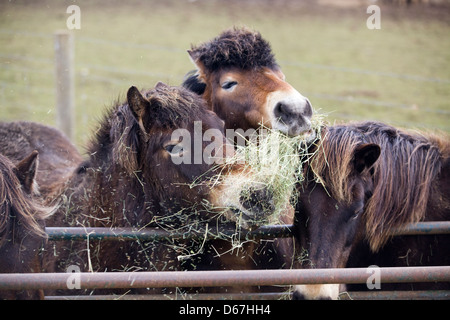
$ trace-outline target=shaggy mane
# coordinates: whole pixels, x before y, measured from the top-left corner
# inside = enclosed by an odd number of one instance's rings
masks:
[[[374,188],[372,197],[367,202],[364,215],[366,232],[366,236],[373,251],[377,251],[390,237],[390,231],[407,223],[414,223],[424,220],[427,207],[436,179],[441,171],[442,163],[449,157],[450,145],[447,137],[441,137],[416,133],[409,133],[381,123],[373,122],[365,122],[347,125],[340,125],[326,128],[324,137],[318,151],[311,162],[311,166],[317,177],[338,201],[349,203],[352,199],[352,186],[349,179],[353,171],[353,161],[352,156],[356,147],[361,144],[368,143],[375,143],[381,146],[381,155],[373,167]]]
[[[14,172],[14,165],[9,159],[0,154],[0,247],[8,240],[6,236],[11,229],[15,227],[19,223],[29,232],[39,236],[46,237],[45,232],[37,221],[46,219],[52,214],[55,208],[42,206],[37,200],[33,199],[31,194],[27,194],[22,186]]]
[[[235,28],[225,31],[217,37],[210,41],[198,46],[192,46],[192,53],[196,60],[198,60],[204,65],[206,69],[212,72],[225,67],[236,67],[244,70],[248,70],[263,67],[267,67],[273,69],[277,67],[270,45],[267,41],[263,39],[260,33],[246,28]]]
[[[88,153],[91,154],[91,160],[108,161],[109,153],[112,149],[112,159],[114,163],[118,163],[130,174],[139,169],[139,160],[140,140],[143,135],[136,119],[132,114],[127,102],[116,104],[107,111],[88,147]],[[143,96],[150,102],[150,110],[146,111],[154,113],[152,117],[153,121],[152,126],[167,129],[173,129],[183,127],[192,122],[192,119],[200,119],[202,114],[207,108],[203,99],[185,88],[168,86],[163,84],[157,84],[152,90],[142,91]]]

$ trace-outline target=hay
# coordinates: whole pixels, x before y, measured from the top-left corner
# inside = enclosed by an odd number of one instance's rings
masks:
[[[324,123],[324,115],[315,113],[312,119],[312,129],[307,133],[294,137],[290,137],[280,132],[263,127],[258,130],[259,134],[246,139],[246,145],[237,147],[235,155],[227,160],[227,164],[240,164],[246,167],[241,174],[227,177],[219,175],[215,179],[223,184],[229,184],[230,187],[225,187],[222,197],[232,199],[239,198],[241,203],[251,203],[253,208],[257,209],[253,216],[239,217],[227,217],[237,222],[239,226],[246,228],[252,228],[267,224],[280,224],[280,215],[295,206],[298,194],[295,185],[303,181],[303,164],[313,156],[308,150],[308,146],[321,138],[320,133]],[[256,199],[258,195],[262,195],[261,199]]]

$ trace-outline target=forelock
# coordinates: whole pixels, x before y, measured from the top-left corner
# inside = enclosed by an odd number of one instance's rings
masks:
[[[196,47],[192,47],[192,51],[194,55],[205,67],[210,72],[227,67],[236,67],[241,69],[248,70],[263,67],[267,67],[273,69],[278,67],[273,54],[269,43],[263,39],[260,33],[246,28],[235,28],[225,31],[217,37],[210,41]]]

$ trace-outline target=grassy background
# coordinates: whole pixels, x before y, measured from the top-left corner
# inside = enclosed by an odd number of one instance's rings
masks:
[[[245,25],[258,30],[271,44],[274,52],[289,82],[311,100],[314,107],[328,114],[328,120],[332,123],[337,120],[379,120],[404,127],[438,129],[450,132],[450,40],[449,7],[394,7],[381,4],[381,30],[366,29],[367,4],[364,0],[318,1],[269,0],[237,1],[204,0],[200,1],[105,1],[0,1],[0,121],[28,120],[55,125],[55,91],[53,33],[57,30],[66,28],[67,6],[76,3],[81,9],[81,30],[74,30],[75,46],[76,145],[83,146],[89,137],[104,109],[123,97],[131,84],[141,88],[148,88],[161,81],[174,85],[180,84],[185,73],[193,68],[186,51],[190,46],[213,38],[226,28]],[[336,7],[328,3],[357,4]]]

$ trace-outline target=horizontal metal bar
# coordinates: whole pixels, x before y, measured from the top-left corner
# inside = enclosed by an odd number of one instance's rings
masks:
[[[136,240],[136,239],[152,241],[172,239],[204,238],[206,230],[192,230],[184,232],[169,231],[153,228],[146,228],[138,230],[131,228],[83,228],[69,227],[65,228],[55,227],[47,227],[45,230],[50,240],[84,240],[88,238],[91,240],[99,240],[103,239],[114,240]],[[450,221],[435,221],[431,222],[421,222],[412,224],[408,224],[403,227],[397,228],[390,232],[391,236],[410,235],[423,235],[450,234]],[[240,239],[268,239],[286,237],[292,236],[293,225],[285,224],[287,225],[270,225],[264,226],[252,231],[239,233]],[[225,229],[220,231],[220,235],[227,237],[236,236],[236,229]],[[208,230],[207,238],[218,238],[218,233],[214,233],[209,230]]]
[[[55,227],[46,227],[45,230],[48,236],[49,240],[84,240],[88,238],[91,240],[135,240],[152,241],[172,239],[204,238],[206,230],[192,230],[183,232],[171,231],[153,228],[147,228],[138,230],[131,228],[105,228],[97,227],[89,228],[69,227],[65,228]],[[269,225],[247,232],[241,232],[237,235],[242,239],[252,239],[288,237],[292,234],[291,229],[294,225]],[[220,230],[220,234],[212,232],[212,230],[208,230],[207,237],[211,239],[216,238],[220,236],[225,237],[231,237],[236,235],[236,229],[228,229]]]
[[[450,221],[429,221],[425,222],[422,222],[407,224],[404,226],[392,230],[390,234],[394,236],[407,235],[427,235],[446,234],[450,234]]]
[[[344,300],[409,300],[446,300],[450,299],[450,291],[448,290],[412,291],[389,291],[373,290],[371,291],[366,291],[344,292],[339,294],[339,299]]]
[[[135,294],[113,295],[115,294],[107,295],[77,295],[55,296],[45,296],[44,300],[269,300],[290,299],[292,295],[288,292],[285,293],[281,292],[249,292],[247,293],[211,293],[189,294]]]
[[[202,286],[206,287],[225,286],[289,285],[298,284],[360,283],[366,283],[367,279],[372,275],[373,269],[361,268],[346,268],[342,269],[320,269],[258,270],[222,271],[182,271],[150,272],[112,272],[90,273],[46,273],[0,274],[0,290],[45,289],[68,289],[67,284],[74,280],[79,282],[81,289],[106,288],[142,288],[165,287],[193,287]],[[450,282],[450,266],[442,266],[440,267],[391,267],[378,269],[381,283],[428,282]]]
[[[293,294],[287,291],[285,292],[261,292],[239,293],[212,293],[190,294],[146,294],[102,295],[86,295],[52,296],[45,296],[44,300],[166,300],[255,300],[270,300],[291,299]],[[341,292],[339,296],[340,300],[404,300],[408,299],[415,300],[446,300],[450,299],[450,290],[412,291],[391,291],[373,290],[371,291],[359,291]]]

